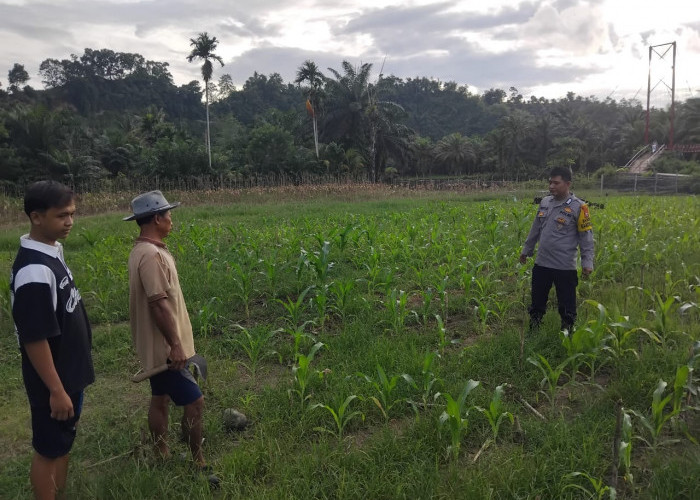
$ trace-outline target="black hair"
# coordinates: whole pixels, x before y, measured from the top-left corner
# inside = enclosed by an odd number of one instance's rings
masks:
[[[560,176],[564,181],[569,182],[572,180],[572,173],[569,167],[564,167],[558,166],[560,167],[554,167],[550,172],[550,178],[553,177]]]
[[[51,208],[62,208],[68,205],[74,200],[75,196],[74,192],[67,186],[59,182],[50,180],[33,182],[26,190],[24,198],[24,211],[28,216],[33,212],[44,212]]]

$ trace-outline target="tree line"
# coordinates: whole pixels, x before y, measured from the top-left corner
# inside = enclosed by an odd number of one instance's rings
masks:
[[[271,173],[293,176],[308,173],[355,176],[375,181],[393,177],[464,176],[486,174],[512,179],[542,176],[553,165],[570,165],[577,174],[621,167],[643,145],[646,113],[637,100],[598,99],[569,93],[560,99],[524,98],[515,87],[472,93],[467,86],[421,77],[404,79],[375,72],[371,64],[354,65],[342,60],[340,67],[323,70],[310,60],[300,64],[294,82],[285,82],[278,73],[264,75],[256,72],[237,89],[229,73],[214,79],[214,62],[224,63],[215,52],[219,40],[203,32],[191,41],[190,62],[201,62],[203,86],[197,81],[175,86],[167,62],[149,61],[139,54],[90,49],[62,60],[45,59],[38,70],[44,89],[34,89],[23,65],[17,63],[9,70],[7,90],[0,87],[0,183],[17,186],[38,178],[53,178],[73,183],[101,181],[107,183],[119,178],[176,178],[206,176],[235,179]],[[676,103],[675,143],[700,143],[700,98]],[[693,154],[677,154],[654,164],[659,170],[699,173],[700,165]],[[650,141],[667,144],[670,122],[669,109],[653,109],[650,116]]]

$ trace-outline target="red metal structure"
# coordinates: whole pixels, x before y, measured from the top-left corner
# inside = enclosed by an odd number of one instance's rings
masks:
[[[671,90],[670,125],[668,150],[674,150],[674,130],[675,108],[675,77],[676,55],[676,41],[669,43],[661,44],[649,47],[649,63],[648,84],[647,101],[646,122],[644,142],[649,145],[650,100],[651,93],[660,83]],[[662,61],[665,59],[672,48],[672,82],[670,88],[663,78],[658,81],[652,89],[651,80],[652,56],[657,55],[657,60]]]

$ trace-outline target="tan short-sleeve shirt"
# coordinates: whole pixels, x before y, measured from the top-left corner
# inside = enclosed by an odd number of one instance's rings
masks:
[[[130,254],[128,265],[130,295],[129,300],[132,337],[135,348],[143,369],[147,370],[166,363],[171,348],[155,322],[149,303],[162,299],[166,300],[175,316],[176,332],[185,354],[189,358],[195,354],[191,324],[180,285],[174,259],[162,242],[138,237]]]

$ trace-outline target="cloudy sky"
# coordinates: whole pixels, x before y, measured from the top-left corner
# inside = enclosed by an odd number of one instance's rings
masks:
[[[238,87],[253,73],[280,73],[285,81],[292,81],[297,68],[309,58],[323,70],[328,67],[339,69],[343,59],[355,64],[373,63],[376,75],[383,63],[383,73],[404,78],[422,76],[469,85],[471,92],[515,86],[525,96],[563,97],[570,90],[580,95],[645,100],[649,67],[649,46],[677,41],[676,98],[700,97],[700,3],[696,0],[437,0],[42,0],[0,0],[0,81],[7,86],[7,71],[17,62],[25,65],[34,87],[41,87],[38,66],[46,58],[65,59],[88,48],[140,53],[149,60],[168,62],[177,85],[199,78],[199,65],[186,63],[190,39],[204,30],[221,41],[217,52],[224,60],[225,68],[215,68],[214,79],[228,72]],[[670,102],[671,68],[671,50],[663,60],[655,54],[652,61],[653,96],[660,107]]]

